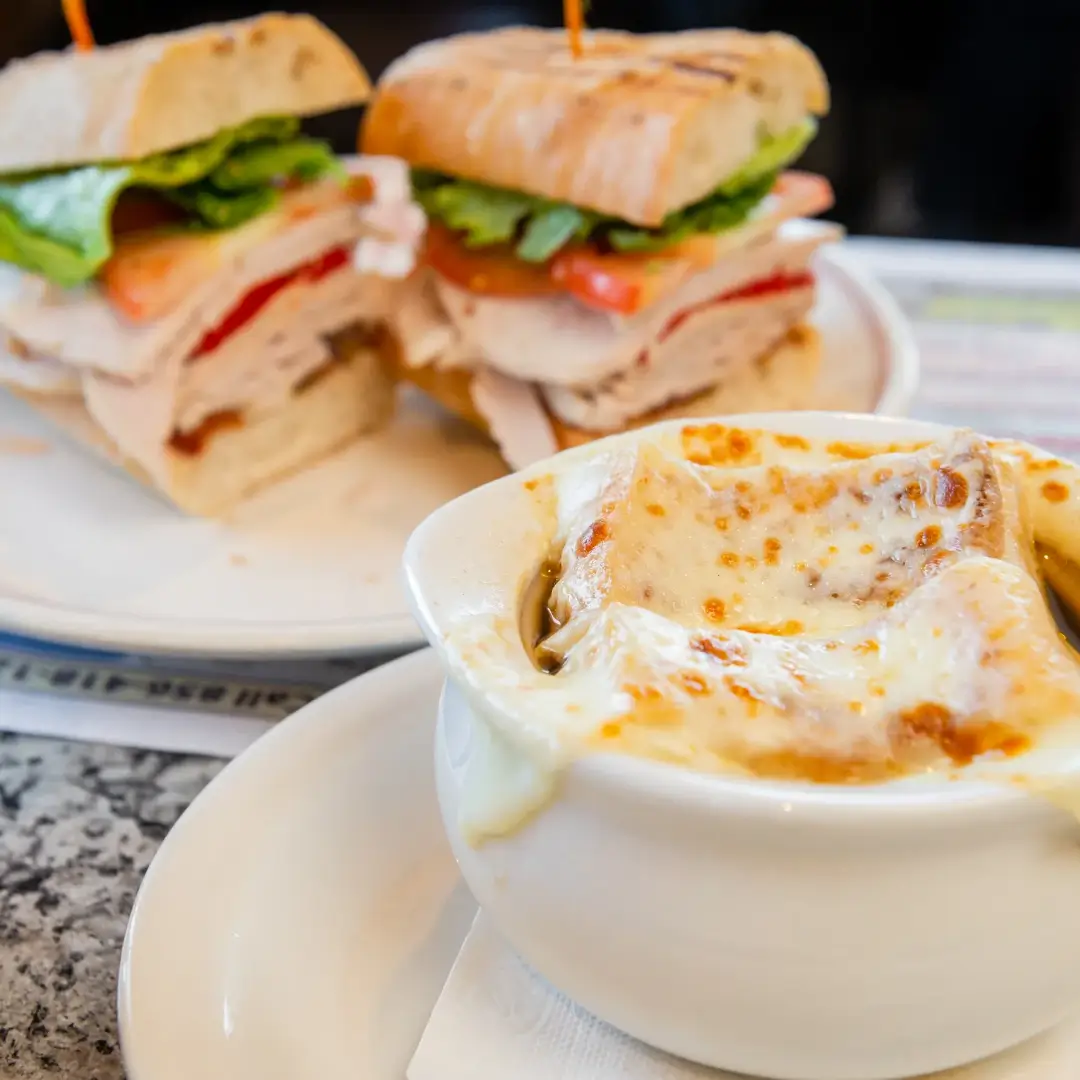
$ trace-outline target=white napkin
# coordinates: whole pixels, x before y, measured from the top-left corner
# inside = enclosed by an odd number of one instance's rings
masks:
[[[468,935],[407,1072],[408,1080],[711,1080],[739,1080],[731,1075],[678,1060],[638,1043],[595,1018],[548,985],[515,955],[481,912]],[[1076,1080],[1080,1075],[1080,1023],[1073,1023],[994,1060],[942,1074],[936,1080]]]
[[[16,694],[0,688],[0,731],[67,740],[123,746],[176,753],[230,758],[237,755],[274,726],[273,722],[261,719],[174,709],[159,709],[40,694]]]
[[[465,941],[408,1070],[408,1080],[595,1080],[617,1077],[621,1080],[683,1080],[690,1077],[723,1080],[725,1074],[678,1060],[636,1042],[590,1015],[535,974],[506,944],[481,911]]]

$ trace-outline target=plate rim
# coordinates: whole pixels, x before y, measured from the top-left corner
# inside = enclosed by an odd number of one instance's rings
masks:
[[[885,376],[878,388],[878,398],[869,414],[905,419],[915,398],[921,375],[921,357],[912,327],[897,302],[858,255],[841,243],[822,248],[820,255],[822,261],[831,266],[845,285],[848,298],[854,306],[861,309],[865,320],[873,329],[882,356],[886,357]]]
[[[380,654],[415,649],[424,645],[424,639],[407,609],[395,614],[348,619],[295,621],[287,623],[270,623],[254,620],[207,620],[122,614],[112,615],[52,603],[0,596],[0,631],[52,643],[119,654],[181,658],[199,658],[212,655],[216,659],[250,661],[348,657],[377,658]]]
[[[425,641],[406,604],[400,613],[339,619],[275,622],[237,619],[219,620],[103,612],[51,601],[0,595],[0,630],[63,645],[142,655],[187,658],[211,655],[228,660],[255,660],[353,656],[369,656],[421,647]],[[877,340],[882,373],[872,414],[905,418],[915,395],[920,375],[919,351],[911,328],[896,302],[854,252],[845,251],[842,242],[821,249],[821,266]]]
[[[199,792],[168,832],[140,882],[125,929],[117,977],[116,1006],[120,1052],[125,1074],[130,1080],[154,1080],[143,1039],[138,1033],[133,1013],[132,985],[140,962],[138,936],[145,912],[153,907],[177,854],[189,846],[189,835],[235,788],[241,795],[245,784],[258,776],[265,760],[273,761],[289,752],[289,747],[317,738],[319,734],[333,728],[357,738],[366,738],[372,726],[386,721],[380,710],[357,708],[357,702],[364,697],[395,693],[403,699],[417,697],[417,687],[434,678],[441,684],[441,669],[435,653],[429,647],[384,664],[331,691],[284,720],[232,760]]]

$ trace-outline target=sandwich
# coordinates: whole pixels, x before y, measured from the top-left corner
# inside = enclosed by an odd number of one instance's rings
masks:
[[[828,108],[828,85],[814,54],[789,36],[717,29],[645,36],[603,31],[584,33],[579,51],[563,31],[520,27],[452,37],[418,46],[389,67],[374,92],[361,128],[364,153],[402,157],[411,165],[414,194],[430,219],[421,266],[409,279],[392,319],[398,373],[493,435],[510,465],[521,467],[560,448],[668,416],[808,407],[816,378],[820,342],[806,319],[814,301],[813,254],[838,229],[794,220],[826,212],[833,200],[826,180],[786,168],[801,154]]]
[[[362,104],[370,93],[369,77],[344,43],[311,16],[271,14],[245,21],[205,26],[116,45],[37,55],[0,70],[0,380],[73,436],[106,454],[190,513],[216,516],[265,483],[304,467],[386,421],[392,411],[393,383],[382,326],[396,280],[409,273],[425,217],[411,198],[408,170],[399,162],[364,158],[345,166],[326,144],[301,134],[301,118]]]

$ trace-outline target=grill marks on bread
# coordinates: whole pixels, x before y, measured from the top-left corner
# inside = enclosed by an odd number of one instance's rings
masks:
[[[796,40],[781,34],[756,35],[734,30],[705,30],[671,34],[636,35],[607,31],[589,32],[581,59],[571,57],[564,32],[517,27],[481,34],[465,34],[421,45],[394,63],[382,78],[366,114],[362,141],[365,152],[400,156],[418,166],[579,205],[646,226],[658,226],[666,215],[709,194],[752,157],[762,130],[774,136],[828,109],[828,85],[814,56]]]

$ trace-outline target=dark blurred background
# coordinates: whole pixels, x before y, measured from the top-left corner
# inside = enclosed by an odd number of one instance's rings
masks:
[[[833,87],[834,107],[804,164],[831,178],[839,196],[834,216],[855,233],[1080,246],[1080,0],[943,0],[922,3],[873,0],[593,0],[589,23],[639,31],[734,25],[756,30],[779,29],[795,34],[818,52]],[[438,3],[402,0],[373,4],[313,0],[308,7],[354,46],[373,76],[413,43],[452,32],[515,23],[557,25],[562,17],[559,0],[442,0]],[[88,12],[101,43],[196,23],[254,14],[268,5],[231,0],[87,0]],[[58,0],[0,0],[0,59],[68,44]],[[335,116],[316,125],[343,150],[353,148],[356,116]]]

